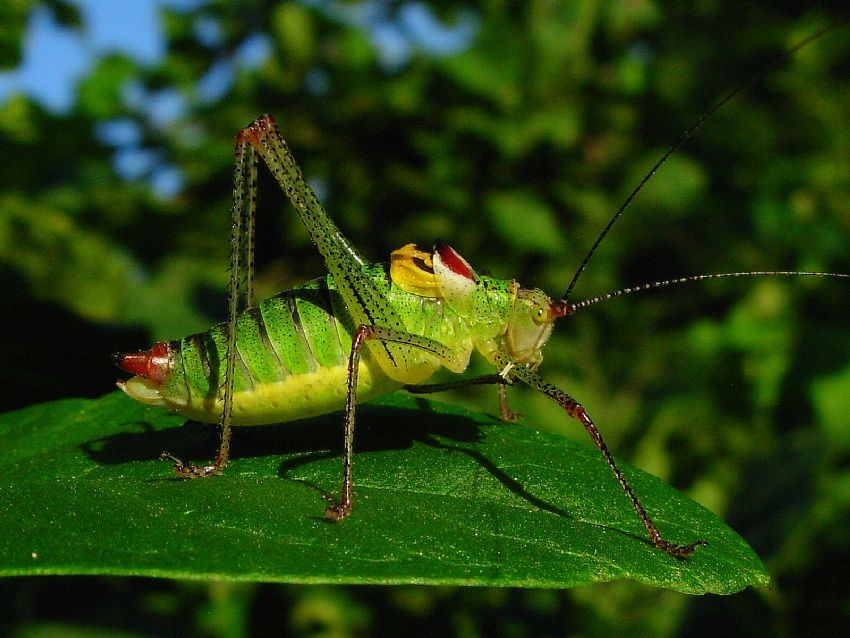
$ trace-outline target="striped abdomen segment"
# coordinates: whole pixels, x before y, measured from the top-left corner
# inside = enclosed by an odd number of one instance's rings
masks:
[[[304,407],[294,407],[290,416],[288,405],[312,404],[308,412],[317,413],[336,408],[345,396],[345,372],[351,345],[351,323],[342,300],[329,277],[322,277],[293,290],[281,293],[242,313],[237,319],[237,353],[234,378],[234,421],[251,422],[254,418],[239,418],[240,413],[246,415],[262,412],[269,418],[276,415],[279,421],[304,415]],[[170,343],[174,354],[174,374],[170,382],[172,394],[188,394],[189,409],[183,411],[194,418],[213,421],[220,407],[220,387],[223,383],[226,352],[226,324],[221,323],[210,330]],[[279,404],[279,407],[257,406],[257,401]],[[367,372],[365,381],[375,377]]]

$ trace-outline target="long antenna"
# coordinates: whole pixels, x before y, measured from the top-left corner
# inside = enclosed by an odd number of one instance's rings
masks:
[[[826,272],[796,271],[744,271],[694,275],[656,281],[624,288],[600,295],[575,303],[555,302],[553,316],[562,316],[571,315],[580,310],[604,301],[627,295],[670,286],[699,282],[712,279],[746,277],[770,276],[779,277],[795,277],[799,276],[850,279],[850,274]]]
[[[569,305],[568,299],[581,275],[585,270],[590,260],[605,237],[626,209],[656,172],[703,124],[707,120],[731,100],[743,91],[749,88],[771,71],[781,67],[787,58],[792,56],[800,49],[843,23],[840,21],[832,23],[810,35],[794,46],[781,56],[777,56],[776,60],[732,90],[701,115],[695,123],[683,132],[677,140],[650,169],[616,211],[598,236],[576,271],[561,299],[562,304]]]

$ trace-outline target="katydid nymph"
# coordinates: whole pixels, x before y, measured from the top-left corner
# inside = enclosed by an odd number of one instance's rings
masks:
[[[538,375],[543,348],[557,320],[595,303],[632,292],[723,277],[758,276],[814,276],[850,279],[850,275],[824,272],[756,271],[694,275],[640,285],[573,303],[568,298],[597,247],[645,182],[706,118],[741,89],[737,89],[706,113],[655,165],[610,220],[582,262],[564,295],[554,300],[540,290],[523,288],[516,282],[478,274],[456,250],[439,240],[428,250],[410,244],[394,251],[388,265],[370,263],[357,251],[331,219],[299,169],[272,116],[264,114],[238,133],[235,154],[228,319],[207,332],[153,345],[150,350],[115,355],[116,363],[134,377],[117,385],[132,398],[204,422],[221,424],[221,443],[215,460],[206,466],[190,465],[164,451],[161,458],[172,460],[178,477],[199,478],[221,474],[228,462],[232,426],[279,423],[344,409],[344,449],[341,494],[326,507],[325,518],[339,522],[352,512],[355,411],[359,403],[400,388],[419,393],[444,389],[447,384],[423,385],[440,367],[462,374],[475,350],[493,366],[493,375],[461,380],[458,384],[495,384],[499,391],[502,419],[513,419],[505,398],[506,386],[516,382],[527,384],[551,399],[585,428],[640,518],[652,546],[683,560],[708,539],[673,542],[661,533],[620,470],[594,422],[580,402]],[[260,158],[279,183],[325,261],[328,274],[255,305],[253,296],[254,218]]]

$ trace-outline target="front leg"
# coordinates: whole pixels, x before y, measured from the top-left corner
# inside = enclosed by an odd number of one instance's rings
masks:
[[[547,396],[560,405],[569,416],[579,421],[588,433],[627,496],[646,530],[650,541],[655,547],[679,559],[685,559],[691,556],[697,546],[707,545],[707,541],[700,539],[687,544],[676,544],[665,539],[650,517],[615,461],[601,434],[582,405],[566,393],[555,386],[545,382],[535,373],[523,366],[515,366],[505,357],[501,357],[499,363],[509,369],[511,374]]]
[[[511,384],[511,380],[500,374],[493,374],[445,383],[405,385],[404,389],[414,394],[427,394],[448,391],[476,385],[498,385],[500,404],[500,417],[502,421],[514,423],[521,419],[522,413],[513,411],[509,408],[506,387]]]

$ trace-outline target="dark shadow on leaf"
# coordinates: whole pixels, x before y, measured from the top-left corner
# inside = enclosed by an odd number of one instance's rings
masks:
[[[477,450],[469,447],[449,445],[430,436],[428,444],[434,447],[441,448],[453,452],[461,452],[473,459],[483,467],[507,489],[537,508],[557,515],[570,518],[572,517],[568,512],[542,500],[526,490],[520,482],[511,477],[489,459]]]
[[[507,489],[536,508],[564,518],[575,519],[574,514],[545,501],[530,492],[518,481],[507,474],[498,466],[477,450],[469,447],[450,445],[430,437],[429,445],[450,451],[465,453],[483,467]],[[651,546],[651,541],[645,536],[587,520],[581,520],[583,524],[601,529],[617,532]]]
[[[79,446],[81,450],[97,463],[105,465],[121,464],[130,462],[157,459],[163,450],[174,448],[187,452],[198,451],[199,457],[203,457],[202,449],[207,449],[206,455],[213,456],[218,442],[218,435],[216,426],[189,421],[184,426],[166,429],[158,429],[148,422],[142,421],[127,421],[127,431],[99,439],[85,442]]]
[[[473,420],[465,416],[437,411],[427,400],[416,398],[414,402],[419,408],[415,410],[395,407],[366,405],[359,408],[355,444],[355,457],[359,453],[409,449],[415,443],[442,450],[466,454],[495,478],[508,490],[538,509],[564,518],[574,518],[573,514],[534,495],[475,447],[483,438],[482,428],[523,426],[506,426],[493,417]],[[343,443],[343,418],[341,412],[310,419],[275,425],[234,427],[230,460],[276,456],[284,456],[277,473],[280,477],[307,485],[323,499],[338,491],[339,485],[319,485],[301,478],[292,478],[289,474],[298,468],[335,457],[341,458]],[[127,420],[127,431],[81,444],[80,448],[97,463],[109,465],[157,459],[164,449],[187,461],[204,462],[215,457],[219,440],[218,426],[190,421],[181,426],[161,429],[148,422]],[[174,476],[166,472],[161,476],[150,477],[156,480],[173,480]],[[622,532],[643,541],[647,539],[626,532]]]
[[[477,443],[483,439],[480,427],[499,423],[495,419],[490,423],[480,423],[461,416],[436,412],[426,400],[417,399],[416,403],[419,408],[415,410],[368,405],[358,408],[354,447],[356,459],[357,453],[409,449],[415,441],[435,447],[435,436],[443,437],[459,443]],[[343,446],[343,417],[341,413],[298,423],[309,424],[312,431],[298,430],[298,435],[303,439],[297,449],[290,445],[287,453],[308,452],[285,461],[280,465],[279,475],[284,476],[290,471],[311,463],[333,457],[341,457]]]
[[[219,440],[218,426],[188,421],[181,427],[158,429],[148,422],[128,420],[127,431],[81,444],[80,448],[96,463],[108,465],[156,459],[164,449],[187,460],[202,461],[214,458]],[[434,413],[428,410],[415,410],[367,405],[359,408],[355,444],[356,453],[409,448],[415,440],[427,443],[428,435],[439,435],[458,442],[474,442],[480,440],[479,424],[460,416]],[[341,454],[343,441],[343,418],[341,412],[277,425],[234,427],[231,449],[231,460],[308,453],[310,457],[304,462]],[[298,466],[299,457],[284,462],[284,469]]]

